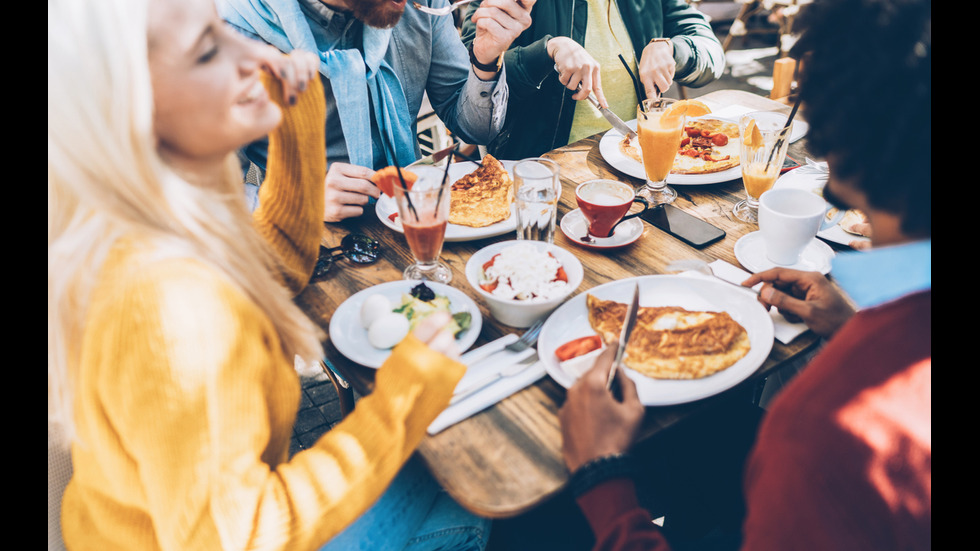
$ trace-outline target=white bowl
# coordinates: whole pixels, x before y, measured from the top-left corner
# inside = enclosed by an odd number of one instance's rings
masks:
[[[581,263],[572,253],[560,247],[544,242],[536,241],[509,240],[492,244],[474,253],[467,262],[465,270],[467,280],[480,297],[485,301],[492,316],[502,324],[518,328],[525,328],[546,317],[575,292],[583,281],[584,273]],[[482,266],[503,249],[518,243],[531,243],[542,253],[549,252],[556,257],[567,274],[569,286],[567,292],[559,297],[547,299],[516,300],[496,297],[479,286]]]

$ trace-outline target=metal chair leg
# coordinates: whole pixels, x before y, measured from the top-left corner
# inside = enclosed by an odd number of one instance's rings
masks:
[[[353,392],[349,384],[341,375],[336,372],[321,359],[320,366],[330,379],[338,395],[341,414],[344,417],[352,411],[354,407],[354,399]]]

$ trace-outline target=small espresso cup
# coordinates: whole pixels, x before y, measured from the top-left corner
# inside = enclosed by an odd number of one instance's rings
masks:
[[[781,188],[764,191],[759,200],[759,226],[768,259],[777,265],[788,266],[798,263],[801,253],[820,231],[833,227],[840,220],[840,214],[828,219],[827,216],[830,206],[824,199],[808,190],[793,188]]]
[[[614,229],[621,222],[639,216],[651,207],[645,198],[637,196],[631,185],[619,181],[608,179],[595,179],[583,183],[577,186],[575,193],[577,203],[588,225],[588,231],[591,236],[603,238],[611,236]],[[639,202],[644,205],[644,209],[632,214],[626,215],[634,202]]]

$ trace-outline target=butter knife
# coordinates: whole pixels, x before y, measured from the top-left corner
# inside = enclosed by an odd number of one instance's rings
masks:
[[[406,168],[423,165],[435,165],[450,155],[458,145],[455,143],[444,149],[435,152],[427,156],[423,157],[407,166]]]
[[[593,94],[590,94],[587,99],[595,106],[606,120],[616,129],[621,132],[624,136],[629,136],[631,140],[637,138],[637,133],[634,131],[621,119],[617,115],[607,108],[602,108]]]
[[[629,136],[630,139],[637,139],[637,133],[633,130],[621,119],[614,113],[607,108],[602,108],[594,94],[590,93],[587,99],[594,106],[598,109],[600,113],[611,125],[625,136]],[[556,72],[560,73],[556,63],[554,67]],[[581,84],[576,88],[581,89]]]
[[[621,369],[622,362],[627,344],[630,336],[636,324],[639,306],[638,304],[639,296],[638,284],[635,284],[632,300],[628,307],[619,339],[617,349],[612,368],[610,370],[606,385],[607,390],[611,388],[615,377],[616,371]]]

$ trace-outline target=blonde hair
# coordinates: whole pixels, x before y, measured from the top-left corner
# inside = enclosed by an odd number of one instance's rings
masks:
[[[204,185],[189,182],[161,159],[153,126],[153,99],[147,52],[147,0],[48,0],[48,370],[49,422],[60,426],[68,441],[74,434],[72,418],[73,378],[77,365],[91,293],[107,255],[120,238],[134,236],[151,245],[159,258],[192,258],[213,267],[236,285],[265,312],[278,331],[286,358],[297,356],[309,363],[322,358],[319,330],[292,301],[292,296],[277,277],[277,257],[256,230],[245,204],[241,172],[234,154],[229,152],[225,180]]]

